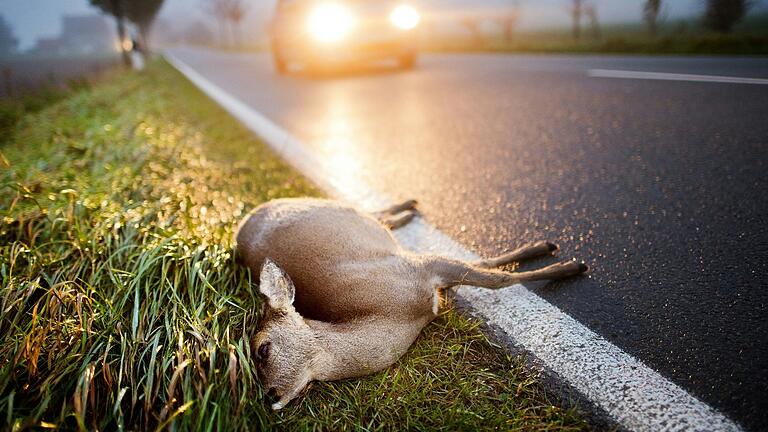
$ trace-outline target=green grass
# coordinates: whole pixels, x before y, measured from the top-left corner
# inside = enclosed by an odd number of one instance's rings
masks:
[[[495,52],[554,53],[634,54],[689,54],[712,55],[768,55],[768,14],[756,14],[749,17],[734,28],[734,32],[730,34],[711,33],[703,29],[698,20],[677,20],[661,23],[657,36],[650,36],[644,24],[609,24],[601,27],[599,36],[595,35],[587,24],[583,26],[581,38],[577,41],[573,39],[570,28],[517,32],[509,42],[503,39],[500,34],[483,35],[482,40],[473,40],[467,36],[424,40],[424,49],[431,51],[463,52],[468,51]]]
[[[25,115],[37,112],[50,105],[70,95],[74,92],[86,89],[90,86],[90,82],[86,79],[72,79],[64,86],[58,86],[51,84],[44,85],[33,91],[22,94],[17,97],[0,97],[0,146],[7,143],[12,139],[16,125]]]
[[[750,35],[727,35],[707,34],[692,36],[662,36],[654,38],[638,34],[606,36],[597,39],[586,37],[576,42],[569,36],[561,34],[523,34],[510,41],[506,41],[498,37],[487,38],[479,43],[463,38],[428,42],[424,44],[424,50],[436,52],[506,52],[529,53],[563,53],[596,54],[693,55],[768,55],[768,36]]]
[[[165,63],[155,62],[142,73],[126,73],[80,91],[39,111],[26,113],[14,127],[13,136],[1,148],[0,187],[0,429],[44,428],[118,430],[155,429],[205,430],[280,429],[347,430],[414,429],[472,430],[476,429],[579,430],[586,427],[575,411],[560,408],[547,398],[536,377],[524,369],[524,359],[511,357],[486,339],[474,323],[449,310],[428,327],[405,357],[388,370],[364,379],[312,384],[295,402],[276,414],[268,410],[252,364],[249,343],[261,303],[248,271],[233,263],[231,238],[235,224],[247,210],[268,199],[319,193]]]

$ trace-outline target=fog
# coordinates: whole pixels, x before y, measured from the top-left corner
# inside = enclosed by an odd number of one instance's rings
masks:
[[[12,26],[20,43],[19,49],[23,51],[33,46],[38,38],[56,36],[61,30],[61,17],[66,14],[89,14],[97,11],[89,5],[88,0],[0,0],[0,12]],[[520,0],[521,14],[519,29],[524,30],[556,27],[568,25],[567,0]],[[597,9],[602,23],[639,22],[644,0],[592,0]],[[211,21],[202,11],[201,0],[167,0],[159,16],[167,22],[180,24]],[[500,8],[509,5],[512,1],[496,0],[475,1],[469,0],[417,0],[413,2],[431,11],[438,12]],[[683,18],[700,14],[704,0],[666,0],[663,13],[669,19]],[[253,33],[260,32],[261,24],[267,19],[274,4],[274,0],[253,1],[245,21]],[[753,11],[766,11],[768,0],[762,0],[756,3]]]

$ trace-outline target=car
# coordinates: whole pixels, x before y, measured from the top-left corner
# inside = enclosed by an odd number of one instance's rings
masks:
[[[395,59],[403,69],[414,67],[417,56],[417,33],[421,17],[416,8],[408,4],[382,0],[278,0],[274,15],[270,25],[272,56],[277,73],[286,73],[291,65],[298,64],[310,70],[336,66],[351,62]]]

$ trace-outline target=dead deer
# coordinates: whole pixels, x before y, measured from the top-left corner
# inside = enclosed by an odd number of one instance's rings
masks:
[[[407,351],[425,326],[437,316],[440,303],[440,290],[459,285],[499,288],[526,281],[559,279],[577,275],[587,271],[586,265],[571,261],[548,266],[538,270],[525,272],[505,272],[494,269],[505,264],[554,253],[558,246],[544,241],[528,245],[498,257],[471,262],[464,262],[438,256],[415,255],[404,250],[389,232],[406,224],[416,216],[415,201],[408,201],[377,213],[369,214],[334,201],[315,199],[279,199],[262,204],[243,219],[236,235],[238,259],[255,273],[260,272],[259,291],[266,299],[265,312],[252,343],[261,381],[273,402],[272,409],[279,410],[297,396],[311,380],[329,381],[368,375],[390,366]]]

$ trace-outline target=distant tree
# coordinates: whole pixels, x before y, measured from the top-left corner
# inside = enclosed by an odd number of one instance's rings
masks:
[[[653,36],[656,36],[658,31],[658,21],[659,15],[661,8],[661,0],[647,0],[644,5],[643,10],[643,18],[648,28],[649,33]]]
[[[478,46],[482,45],[482,37],[480,29],[481,22],[479,16],[468,14],[461,17],[460,20],[461,25],[470,33],[471,39],[473,45]]]
[[[498,20],[502,28],[503,35],[506,42],[511,42],[519,20],[520,12],[520,8],[519,1],[516,0],[512,2],[511,7],[500,16]]]
[[[119,41],[119,44],[124,64],[129,67],[131,66],[131,59],[125,43],[127,39],[126,28],[126,10],[125,6],[126,0],[90,0],[90,2],[93,6],[97,7],[107,14],[112,15],[115,19]]]
[[[125,42],[128,40],[126,26],[127,21],[134,22],[139,32],[139,42],[143,45],[143,49],[147,50],[148,36],[151,25],[155,18],[164,0],[90,0],[91,4],[99,8],[103,12],[111,15],[115,18],[120,47],[123,60],[126,66],[131,66],[131,59]]]
[[[572,20],[572,33],[574,40],[579,41],[581,34],[581,20],[583,12],[584,0],[572,0],[571,6],[569,10]]]
[[[123,0],[125,4],[125,13],[127,18],[136,25],[139,35],[139,41],[142,45],[144,50],[149,51],[149,36],[152,25],[157,15],[163,4],[164,0]]]
[[[0,15],[0,56],[13,54],[16,52],[18,45],[18,39],[14,35],[13,31],[11,27],[4,17],[5,16]]]
[[[225,8],[226,12],[226,17],[230,24],[230,28],[232,33],[233,44],[241,44],[242,42],[241,22],[247,11],[246,3],[242,0],[227,0]]]
[[[219,37],[219,43],[222,45],[236,45],[242,42],[241,23],[247,12],[248,8],[248,0],[200,0],[201,5],[205,13],[212,15],[217,22]]]
[[[219,45],[227,45],[228,31],[229,0],[201,0],[201,5],[204,12],[212,16],[217,24],[219,36]]]
[[[752,3],[750,0],[706,0],[706,8],[704,16],[704,23],[707,28],[716,32],[727,33],[731,31],[734,25],[740,21],[746,14]]]
[[[590,3],[583,6],[583,11],[589,21],[591,33],[594,39],[599,39],[601,36],[601,30],[598,17],[596,5]]]

